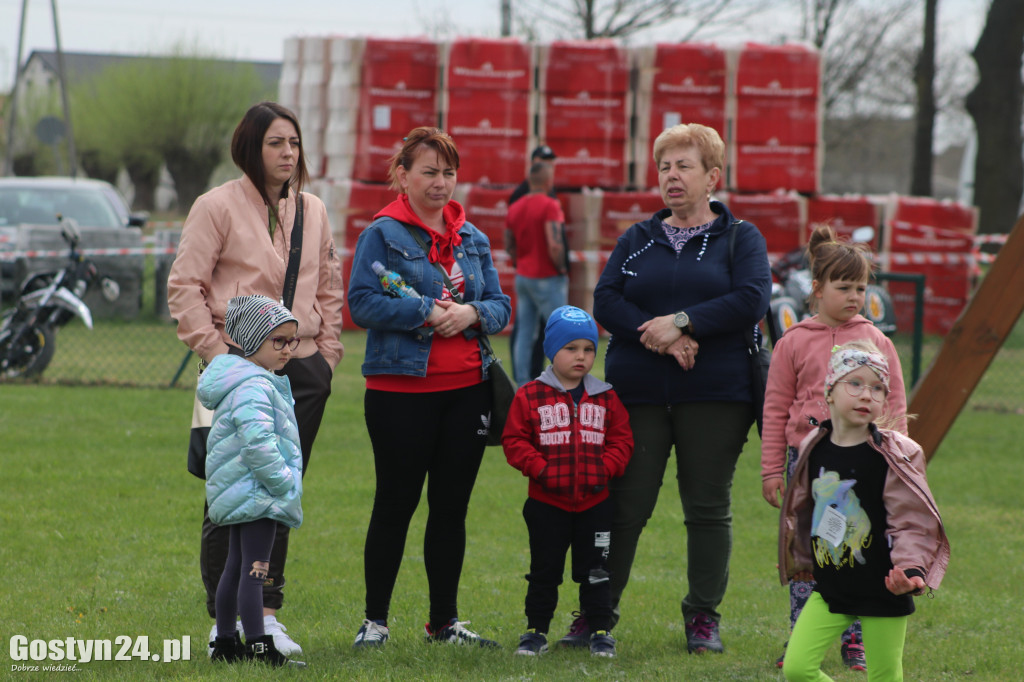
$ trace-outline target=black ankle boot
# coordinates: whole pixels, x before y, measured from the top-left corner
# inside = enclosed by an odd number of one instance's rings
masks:
[[[294,661],[289,659],[277,650],[273,640],[273,635],[266,635],[247,642],[246,646],[249,654],[254,661],[258,662],[262,662],[275,667],[290,666],[304,667],[306,662]]]
[[[240,634],[236,631],[233,637],[216,637],[213,643],[213,650],[211,656],[211,660],[216,661],[223,661],[231,663],[248,659],[250,656],[248,650],[241,640]]]

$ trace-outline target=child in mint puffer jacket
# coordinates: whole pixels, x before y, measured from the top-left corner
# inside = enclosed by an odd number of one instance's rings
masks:
[[[216,593],[217,632],[233,635],[215,638],[212,659],[231,662],[252,658],[276,665],[295,664],[275,649],[273,638],[264,632],[262,585],[267,575],[278,522],[295,529],[301,525],[302,458],[289,378],[273,374],[287,363],[299,342],[297,321],[287,308],[265,296],[244,296],[231,299],[227,307],[225,330],[242,351],[243,357],[231,353],[216,356],[200,377],[197,393],[200,401],[214,412],[209,438],[206,465],[206,489],[210,520],[231,527],[228,556]],[[246,639],[245,647],[235,629],[236,614],[240,616]]]

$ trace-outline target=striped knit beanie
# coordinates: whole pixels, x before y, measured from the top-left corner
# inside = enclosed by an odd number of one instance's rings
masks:
[[[288,309],[278,302],[265,296],[257,295],[233,297],[228,303],[225,319],[225,330],[230,337],[241,349],[246,357],[253,355],[270,335],[274,329],[287,322],[298,322]]]

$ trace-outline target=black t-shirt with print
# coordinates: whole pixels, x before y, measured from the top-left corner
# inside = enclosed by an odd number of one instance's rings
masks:
[[[887,519],[883,495],[888,466],[883,456],[866,443],[847,447],[835,445],[827,437],[815,446],[809,457],[808,468],[814,503],[812,534],[815,588],[829,606],[830,612],[850,615],[891,617],[908,615],[915,610],[911,595],[894,595],[885,586],[884,579],[892,568],[887,532]]]

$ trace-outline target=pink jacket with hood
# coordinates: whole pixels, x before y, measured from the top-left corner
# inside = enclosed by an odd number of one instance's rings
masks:
[[[868,444],[884,457],[889,469],[884,487],[883,500],[887,515],[886,536],[889,542],[891,559],[894,566],[920,569],[928,588],[938,589],[946,571],[950,557],[950,545],[938,510],[925,476],[925,459],[921,446],[903,434],[871,425]],[[807,468],[809,454],[817,443],[831,433],[831,421],[826,421],[822,426],[807,436],[801,444],[794,474],[786,491],[780,517],[779,542],[779,569],[781,582],[786,585],[798,572],[814,570],[811,545],[811,526],[814,503]]]
[[[255,185],[244,175],[207,192],[195,201],[183,227],[177,254],[168,278],[168,305],[172,316],[178,323],[177,336],[207,362],[228,350],[229,338],[224,330],[224,318],[228,301],[238,295],[262,294],[281,300],[296,210],[295,192],[278,202],[279,222],[272,241],[269,231],[268,209]],[[302,251],[292,311],[298,322],[300,345],[293,355],[299,358],[308,357],[318,350],[333,370],[342,356],[343,348],[339,339],[342,321],[343,293],[340,264],[323,202],[314,195],[305,192]]]
[[[890,390],[886,403],[885,414],[900,416],[893,427],[906,434],[906,397],[900,361],[892,341],[863,316],[856,315],[842,325],[831,327],[819,321],[817,316],[804,320],[788,329],[773,349],[765,395],[761,458],[762,479],[784,478],[787,464],[787,446],[797,447],[814,426],[812,417],[818,425],[831,417],[824,395],[824,383],[832,348],[854,340],[867,339],[873,342],[887,359],[890,370]]]

